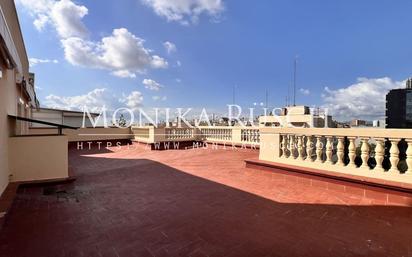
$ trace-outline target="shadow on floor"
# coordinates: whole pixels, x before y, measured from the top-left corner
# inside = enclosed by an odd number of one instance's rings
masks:
[[[133,159],[97,158],[79,155],[74,158],[79,169],[78,180],[65,188],[68,197],[60,197],[55,194],[44,194],[44,188],[24,188],[20,190],[4,229],[0,234],[0,256],[208,256],[335,256],[412,256],[412,208],[376,206],[358,206],[288,203],[275,202],[255,195],[198,177],[148,159]]]

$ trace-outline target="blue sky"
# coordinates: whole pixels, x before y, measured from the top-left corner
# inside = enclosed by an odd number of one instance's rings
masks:
[[[35,64],[30,68],[36,75],[37,94],[43,106],[75,109],[84,104],[136,107],[204,107],[214,110],[226,110],[226,104],[232,103],[232,90],[236,85],[236,103],[246,107],[253,107],[255,103],[265,102],[265,90],[269,90],[269,106],[274,107],[284,106],[288,88],[292,82],[294,57],[298,56],[297,104],[328,107],[341,120],[355,117],[380,118],[384,111],[384,96],[389,89],[402,86],[405,79],[412,74],[412,36],[410,32],[412,1],[299,1],[169,0],[124,0],[120,1],[64,0],[17,0],[17,6],[29,56]],[[124,39],[139,46],[124,49]],[[167,50],[164,42],[171,42],[176,48]]]

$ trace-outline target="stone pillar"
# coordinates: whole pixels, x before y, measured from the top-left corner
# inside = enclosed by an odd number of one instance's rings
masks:
[[[357,167],[355,163],[356,153],[355,137],[350,137],[349,140],[350,140],[349,149],[349,154],[348,154],[350,161],[348,166],[353,167],[351,168],[355,168]]]
[[[408,168],[406,172],[406,174],[411,175],[412,173],[412,140],[407,140],[408,147],[406,151],[406,156],[407,154],[406,161]]]
[[[333,154],[333,138],[332,136],[328,136],[326,139],[326,162],[329,164],[333,164],[332,158]]]
[[[260,136],[261,140],[260,144],[259,159],[265,161],[269,161],[276,162],[280,157],[280,139],[281,135],[278,133],[272,132],[271,129],[265,128],[264,128],[260,130]]]
[[[286,159],[287,157],[288,159],[288,135],[281,135],[282,137],[282,153],[283,151],[282,157]]]
[[[397,166],[399,162],[399,151],[398,144],[399,140],[397,139],[390,139],[391,143],[390,154],[390,159],[391,167],[388,172],[395,173],[399,173],[398,167]]]
[[[315,137],[317,138],[316,149],[316,156],[317,154],[316,162],[321,163],[323,163],[322,157],[323,151],[323,146],[322,137],[320,136]]]
[[[304,137],[303,135],[299,135],[298,138],[298,151],[299,155],[298,157],[302,162],[305,158],[305,154],[304,141]]]
[[[362,163],[361,168],[366,169],[370,169],[368,165],[369,155],[369,148],[370,150],[369,143],[369,138],[365,138],[362,140],[361,153]]]
[[[306,136],[307,140],[306,145],[306,155],[307,153],[306,161],[311,162],[313,162],[312,156],[313,152],[314,145],[313,144],[313,137],[311,136]]]
[[[373,169],[380,172],[384,172],[384,169],[382,165],[384,159],[385,149],[384,143],[384,139],[378,138],[374,140],[376,140],[375,157],[376,163],[376,167]]]
[[[337,152],[337,162],[336,164],[340,166],[345,166],[344,159],[344,137],[338,137]]]
[[[289,135],[289,151],[290,153],[289,158],[294,159],[295,159],[295,135],[293,134],[291,135]]]

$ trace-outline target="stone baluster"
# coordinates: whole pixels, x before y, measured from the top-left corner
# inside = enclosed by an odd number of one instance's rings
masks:
[[[282,157],[284,158],[288,158],[288,135],[282,135],[282,153],[283,151]]]
[[[321,163],[323,163],[322,157],[323,153],[323,145],[322,138],[321,136],[317,136],[316,151],[317,159],[316,157],[316,162]]]
[[[366,169],[370,169],[369,164],[368,166],[369,154],[370,154],[369,149],[370,151],[369,142],[369,138],[365,138],[363,139],[362,140],[361,153],[362,163],[361,168]]]
[[[399,162],[399,151],[398,144],[399,140],[397,139],[391,139],[390,158],[391,167],[388,172],[395,173],[399,173],[399,171],[397,166]]]
[[[356,152],[355,137],[350,137],[349,139],[350,143],[348,148],[349,152],[348,156],[350,161],[348,166],[352,167],[353,168],[357,167],[355,162],[356,156]]]
[[[333,137],[329,136],[326,139],[326,162],[329,164],[333,164],[332,158],[333,152]]]
[[[344,147],[345,138],[343,137],[338,137],[337,152],[337,162],[336,164],[340,166],[345,166],[344,159],[344,151],[345,145]]]
[[[412,174],[412,140],[407,140],[408,147],[406,151],[406,161],[408,168],[406,172],[404,173],[410,175]]]
[[[303,161],[305,157],[304,141],[304,137],[303,135],[299,135],[298,138],[298,156],[299,154],[298,158]]]
[[[311,136],[306,136],[307,140],[306,145],[306,152],[307,154],[306,161],[311,162],[313,162],[312,156],[313,152],[313,137]]]
[[[384,143],[384,139],[378,138],[377,137],[376,142],[375,155],[376,165],[374,169],[375,170],[379,172],[384,172],[384,169],[382,165],[384,159],[385,149]]]
[[[289,149],[290,155],[288,156],[294,159],[295,157],[295,135],[289,135]]]

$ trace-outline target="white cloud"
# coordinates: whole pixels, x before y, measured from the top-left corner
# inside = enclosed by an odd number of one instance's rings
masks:
[[[163,58],[156,55],[153,55],[152,57],[151,66],[154,68],[167,68],[168,66],[168,62]]]
[[[48,22],[49,24],[50,19],[47,15],[41,14],[40,13],[36,19],[35,19],[33,23],[35,27],[38,31],[42,31],[47,24]]]
[[[356,83],[344,88],[341,88],[336,90],[332,90],[325,86],[325,91],[322,95],[324,103],[323,107],[328,109],[330,113],[340,120],[349,120],[354,118],[373,119],[383,118],[385,114],[386,95],[390,89],[404,87],[404,81],[394,81],[386,76],[382,78],[374,78],[370,79],[366,78],[359,78]]]
[[[112,75],[122,78],[136,78],[136,74],[129,72],[131,71],[125,70],[117,70],[119,71],[114,71],[113,70]]]
[[[153,80],[149,79],[145,79],[141,82],[146,86],[144,87],[150,90],[159,91],[162,87],[163,89],[163,86],[157,82]]]
[[[88,110],[93,112],[100,111],[104,105],[108,109],[112,109],[116,102],[116,98],[105,88],[97,88],[83,95],[71,96],[58,96],[53,94],[46,96],[44,103],[46,107],[53,108],[63,109],[70,110],[83,110],[84,106],[87,106]]]
[[[171,42],[167,41],[163,43],[163,45],[168,53],[169,54],[170,54],[177,51],[177,48],[175,44]]]
[[[52,0],[18,0],[17,2],[25,8],[34,18],[34,25],[38,31],[42,31],[47,24],[51,24],[62,38],[74,37],[85,37],[88,33],[86,28],[82,21],[83,17],[88,14],[88,9],[84,6],[75,4],[72,0],[62,0],[58,1]]]
[[[110,70],[112,74],[121,77],[136,77],[136,73],[144,73],[147,68],[167,68],[168,64],[166,60],[156,55],[151,56],[151,51],[143,46],[144,40],[137,37],[124,28],[119,29],[114,29],[112,35],[105,37],[99,42],[95,42],[84,40],[78,37],[74,37],[62,40],[62,44],[64,48],[66,58],[71,64],[86,67]]]
[[[182,65],[182,63],[178,60],[177,62],[176,60],[176,65],[179,67],[183,66]]]
[[[136,36],[124,28],[114,29],[111,35],[103,38],[99,41],[92,41],[86,39],[88,31],[82,20],[88,13],[88,9],[84,6],[75,4],[72,0],[18,0],[18,3],[22,5],[35,19],[34,24],[38,30],[43,30],[47,24],[51,24],[56,30],[61,40],[62,47],[64,48],[65,57],[68,62],[74,65],[85,67],[109,70],[113,76],[135,78],[137,73],[143,73],[150,68],[159,69],[168,67],[168,62],[163,58],[157,55],[153,55],[151,50],[144,47],[144,40]]]
[[[200,15],[205,14],[210,16],[215,20],[224,10],[224,5],[223,0],[141,0],[145,5],[150,7],[157,15],[165,18],[169,21],[176,21],[184,25],[188,25],[197,23]]]
[[[93,112],[97,112],[101,111],[104,106],[108,111],[112,111],[117,108],[122,107],[126,107],[135,110],[135,108],[142,106],[143,98],[142,94],[138,91],[134,91],[127,95],[123,94],[122,97],[118,98],[111,92],[106,88],[97,88],[87,93],[82,95],[72,96],[64,96],[50,95],[46,96],[44,103],[46,107],[53,108],[63,109],[70,110],[82,110],[86,106],[88,110]]]
[[[152,96],[152,99],[155,101],[166,101],[167,100],[167,96]]]
[[[58,60],[54,59],[55,60],[47,59],[31,58],[29,58],[29,63],[30,67],[33,67],[39,64],[51,63],[56,64],[58,63]]]
[[[304,95],[309,95],[310,94],[310,90],[308,89],[301,88],[300,87],[299,92]]]
[[[88,14],[88,9],[84,6],[76,5],[70,0],[63,0],[55,2],[50,14],[54,25],[57,31],[62,38],[75,37],[83,37],[87,35],[87,30],[85,26],[82,21],[83,17]]]
[[[138,108],[142,106],[143,98],[142,94],[138,91],[133,91],[128,95],[123,97],[120,101],[124,103],[127,107],[128,108],[134,111],[138,109]]]

